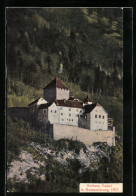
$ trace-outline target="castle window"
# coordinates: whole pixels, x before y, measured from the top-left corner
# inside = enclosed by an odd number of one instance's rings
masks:
[[[101,115],[99,115],[99,118],[101,118]]]
[[[73,122],[73,119],[72,120]]]
[[[64,119],[61,120],[64,121]]]
[[[102,119],[104,119],[104,116],[102,116]]]
[[[80,114],[82,111],[83,110],[80,110]]]
[[[55,109],[55,114],[57,112]]]
[[[63,113],[60,114],[63,115]]]
[[[69,108],[69,111],[71,111],[71,108]]]
[[[95,118],[97,118],[97,115],[95,115]]]
[[[52,109],[51,112],[52,114]]]
[[[71,116],[71,114],[68,115]]]

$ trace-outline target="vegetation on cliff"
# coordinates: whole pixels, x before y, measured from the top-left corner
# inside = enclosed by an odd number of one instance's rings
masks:
[[[48,137],[45,133],[42,133],[30,130],[28,124],[22,121],[17,121],[13,122],[8,117],[7,148],[7,190],[11,192],[79,192],[79,183],[84,182],[90,183],[93,182],[101,183],[116,182],[122,182],[122,142],[120,141],[116,142],[116,147],[110,147],[105,144],[99,143],[95,144],[90,147],[86,146],[82,143],[77,141],[67,140],[61,139],[63,140],[54,141]]]
[[[40,9],[36,8],[30,9],[12,8],[7,8],[7,69],[8,73],[7,82],[7,101],[8,107],[17,107],[26,106],[31,102],[38,97],[42,97],[42,88],[57,76],[69,87],[71,94],[83,100],[88,93],[93,102],[98,102],[108,111],[108,115],[114,119],[114,125],[116,128],[116,133],[122,136],[123,128],[122,100],[123,96],[122,91],[123,74],[122,69],[122,52],[123,48],[122,35],[122,10],[119,8],[105,9],[107,8],[90,8],[92,9],[82,8],[64,9],[44,8]],[[100,159],[100,161],[91,161],[89,167],[84,167],[78,158],[82,155],[87,156],[88,148],[82,143],[77,141],[65,140],[54,141],[47,137],[45,133],[30,130],[29,124],[23,121],[11,121],[8,117],[7,122],[7,156],[8,172],[16,161],[25,163],[26,157],[29,158],[28,163],[34,164],[38,168],[29,167],[25,174],[28,181],[17,181],[17,177],[9,178],[7,182],[7,190],[11,191],[30,192],[78,192],[79,182],[122,182],[122,141],[117,141],[116,147],[110,149],[102,144],[97,144],[98,151],[95,155],[95,159]],[[58,157],[58,154],[52,156],[51,153],[60,152],[60,156],[65,156],[68,152],[72,157],[74,153],[75,158],[68,158],[65,166],[53,157]],[[48,150],[48,154],[40,154],[37,147],[40,146],[41,151]],[[106,153],[106,157],[101,155],[101,151]],[[39,163],[39,168],[36,164]],[[24,160],[21,158],[25,156]]]

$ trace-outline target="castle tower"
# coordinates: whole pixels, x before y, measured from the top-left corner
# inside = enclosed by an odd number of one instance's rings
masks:
[[[43,88],[43,95],[44,99],[48,102],[51,102],[55,100],[53,99],[57,99],[60,100],[64,99],[68,100],[69,98],[69,91],[68,87],[67,87],[57,78],[56,78],[51,82],[47,85],[47,86]]]

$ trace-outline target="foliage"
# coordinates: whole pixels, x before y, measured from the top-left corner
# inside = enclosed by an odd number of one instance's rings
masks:
[[[80,8],[68,9],[62,8],[24,9],[7,9],[7,55],[8,77],[8,81],[13,79],[13,80],[18,81],[13,90],[17,97],[29,92],[24,88],[24,84],[36,88],[42,88],[56,76],[66,82],[77,84],[80,86],[81,90],[96,94],[115,96],[122,97],[122,48],[123,44],[122,37],[122,10],[118,8],[107,9],[103,8]]]
[[[42,97],[42,93],[43,93],[41,89],[39,89],[39,90],[32,87],[28,85],[25,85],[24,83],[14,80],[9,80],[7,84],[7,90],[8,94],[7,95],[7,99],[8,107],[22,107],[27,105],[35,99],[37,99],[37,97]]]
[[[23,148],[26,149],[28,144],[28,143],[33,142],[37,142],[41,144],[45,144],[45,139],[46,141],[47,135],[44,133],[38,132],[31,130],[30,131],[29,125],[26,121],[25,123],[23,120],[18,121],[17,118],[15,122],[13,122],[8,116],[7,119],[7,163],[10,164],[12,160],[15,160],[18,156],[20,152]]]
[[[26,106],[34,100],[43,95],[42,88],[57,76],[69,87],[71,94],[76,96],[82,100],[89,94],[94,102],[97,101],[108,111],[109,117],[112,117],[118,134],[122,136],[122,115],[123,82],[122,61],[123,42],[122,23],[122,12],[121,8],[114,8],[110,9],[100,8],[78,8],[67,9],[63,8],[23,9],[14,9],[7,9],[7,67],[8,71],[7,84],[7,103],[8,107]]]
[[[117,141],[116,146],[111,148],[103,143],[95,144],[108,155],[109,152],[110,159],[104,158],[99,161],[95,162],[91,162],[91,166],[98,169],[96,170],[92,170],[84,168],[83,173],[79,172],[82,167],[81,162],[77,159],[67,159],[68,165],[69,166],[65,166],[59,162],[55,160],[50,156],[45,160],[44,156],[36,151],[33,147],[29,145],[32,141],[44,147],[47,146],[51,149],[56,151],[60,151],[70,150],[78,154],[81,148],[86,152],[86,148],[84,144],[80,142],[76,141],[61,139],[63,140],[54,141],[50,138],[48,138],[46,134],[30,130],[29,126],[26,122],[22,121],[23,120],[12,122],[8,117],[7,122],[7,162],[8,167],[12,161],[18,158],[21,150],[25,150],[29,152],[35,160],[43,162],[44,160],[46,165],[36,169],[39,173],[45,176],[45,180],[42,180],[35,175],[32,174],[30,169],[27,171],[28,183],[22,182],[18,182],[15,178],[7,180],[7,190],[14,192],[78,192],[79,188],[79,183],[83,182],[91,183],[98,182],[102,183],[107,182],[115,183],[113,182],[122,182],[122,155],[123,157],[122,148],[122,141]]]

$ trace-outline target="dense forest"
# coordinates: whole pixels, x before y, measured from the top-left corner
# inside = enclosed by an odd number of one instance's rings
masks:
[[[94,102],[97,101],[105,107],[109,114],[115,121],[115,125],[122,133],[122,101],[123,95],[122,84],[123,80],[122,59],[123,44],[122,21],[122,10],[119,8],[106,9],[106,8],[44,8],[26,8],[8,8],[6,18],[7,16],[7,69],[8,73],[7,82],[7,103],[9,107],[16,106],[25,106],[38,97],[42,97],[42,88],[57,76],[60,79],[69,87],[71,94],[83,99],[89,94]]]
[[[107,183],[110,182],[115,183],[122,182],[122,165],[123,157],[122,150],[123,146],[122,142],[123,128],[123,71],[123,21],[121,8],[26,8],[7,8],[6,13],[6,38],[7,84],[7,107],[19,107],[26,106],[31,102],[38,97],[42,97],[43,88],[56,77],[63,81],[67,85],[70,90],[71,94],[77,96],[80,100],[86,98],[87,94],[91,97],[92,101],[100,103],[108,113],[108,117],[113,118],[116,129],[116,147],[109,148],[106,144],[95,144],[100,148],[99,152],[102,151],[108,153],[108,159],[104,157],[95,162],[91,162],[90,168],[100,166],[95,170],[84,168],[82,173],[79,172],[82,167],[81,163],[76,159],[69,159],[67,168],[53,159],[53,157],[48,155],[48,160],[34,148],[30,144],[34,142],[44,148],[50,145],[50,150],[60,152],[72,150],[78,156],[81,150],[86,151],[85,145],[79,142],[64,140],[54,141],[48,137],[45,133],[35,131],[30,129],[30,125],[26,122],[17,120],[13,122],[11,119],[7,118],[7,173],[12,165],[13,161],[22,161],[19,154],[24,150],[30,153],[35,162],[42,161],[46,163],[36,171],[44,175],[46,181],[36,178],[37,172],[33,176],[30,168],[26,173],[28,182],[18,182],[16,178],[9,178],[7,181],[7,190],[13,192],[79,192],[79,182]]]
[[[116,96],[122,96],[122,19],[122,9],[106,9],[102,8],[98,9],[93,8],[89,9],[83,8],[74,9],[62,8],[57,9],[49,8],[42,9],[7,9],[7,54],[8,76],[8,80],[11,88],[13,87],[12,80],[19,81],[22,88],[22,84],[29,85],[37,89],[42,88],[51,80],[56,76],[57,76],[65,82],[70,82],[78,84],[82,91],[87,91],[93,94]]]

